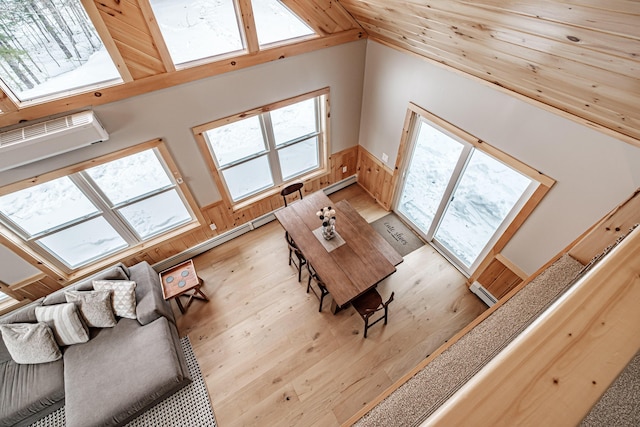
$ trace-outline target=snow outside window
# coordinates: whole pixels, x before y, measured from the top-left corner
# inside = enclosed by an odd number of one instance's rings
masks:
[[[232,201],[237,202],[261,192],[319,169],[322,165],[322,127],[320,121],[323,116],[321,111],[324,95],[295,103],[207,130],[203,133],[211,154]]]
[[[19,101],[27,101],[58,94],[65,95],[71,91],[94,85],[121,82],[119,73],[86,13],[80,0],[50,0],[46,1],[0,0],[0,23],[3,30],[0,39],[0,79],[9,88]]]
[[[204,1],[200,0],[149,0],[170,54],[175,65],[232,52],[243,50],[243,44],[238,23],[239,23],[233,0]]]
[[[300,37],[313,35],[314,31],[310,28],[297,16],[293,13],[281,2],[277,0],[252,0],[252,6],[258,40],[260,46]]]
[[[30,246],[41,253],[50,255],[69,269],[75,269],[113,254],[190,222],[194,219],[193,215],[156,149],[149,149],[113,161],[14,192],[0,197],[0,220],[22,238]]]

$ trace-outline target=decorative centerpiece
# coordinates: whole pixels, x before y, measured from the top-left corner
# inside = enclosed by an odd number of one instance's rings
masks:
[[[336,216],[335,218],[336,211],[330,206],[323,208],[315,214],[322,220],[322,233],[323,237],[327,240],[331,240],[335,235],[335,224]]]

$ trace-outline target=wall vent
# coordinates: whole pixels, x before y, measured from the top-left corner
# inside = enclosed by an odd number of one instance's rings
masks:
[[[107,140],[109,135],[99,122],[93,111],[86,111],[73,114],[4,131],[0,131],[0,171],[6,170],[20,166],[70,151],[98,142]]]
[[[490,307],[494,305],[498,301],[492,294],[476,281],[470,286],[470,290],[474,293],[486,304]]]

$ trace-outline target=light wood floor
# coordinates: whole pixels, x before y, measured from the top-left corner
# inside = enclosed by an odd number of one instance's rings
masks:
[[[295,268],[288,265],[283,229],[276,220],[194,258],[196,269],[205,283],[203,290],[212,300],[207,303],[196,300],[184,315],[177,314],[180,335],[188,334],[207,384],[216,417],[221,427],[258,425],[263,426],[338,426],[400,378],[427,356],[487,308],[467,287],[464,277],[428,245],[408,254],[394,274],[381,283],[378,288],[384,299],[395,290],[395,300],[390,304],[389,325],[376,324],[369,332],[367,340],[362,337],[363,322],[352,307],[331,315],[329,297],[325,298],[323,311],[318,313],[318,301],[312,293],[306,294],[306,271],[298,284]],[[360,187],[354,184],[330,196],[334,202],[346,198],[369,222],[387,214]]]

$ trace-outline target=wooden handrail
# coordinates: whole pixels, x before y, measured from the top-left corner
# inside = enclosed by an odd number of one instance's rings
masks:
[[[466,425],[472,419],[474,426],[514,425],[525,426],[553,425],[560,426],[578,424],[640,349],[640,310],[636,307],[640,297],[640,227],[634,230],[602,260],[588,272],[559,300],[435,412],[423,425],[428,426]]]

